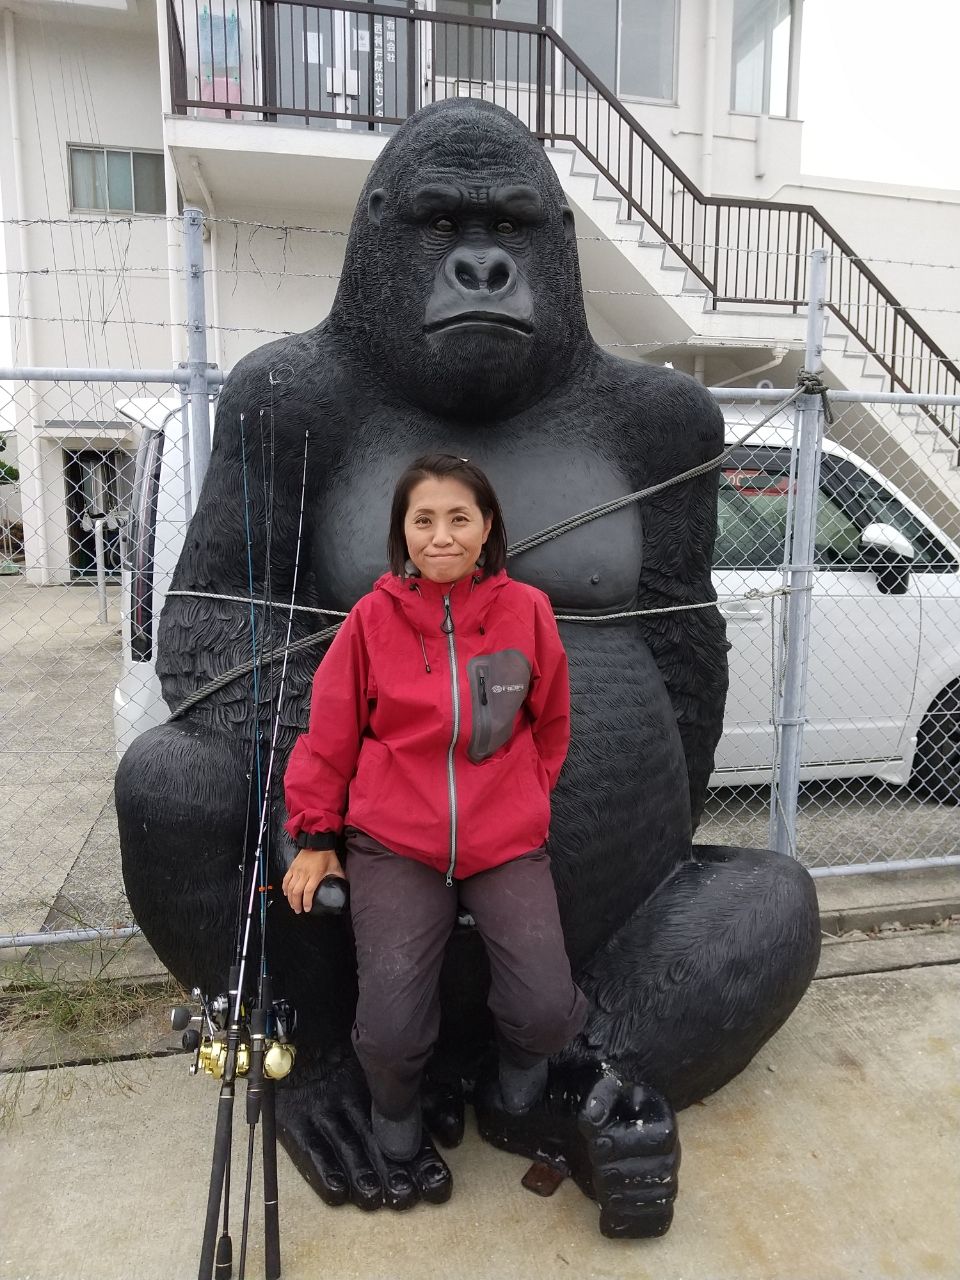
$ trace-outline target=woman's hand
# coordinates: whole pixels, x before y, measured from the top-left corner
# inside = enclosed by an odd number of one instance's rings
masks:
[[[301,849],[285,874],[281,887],[294,913],[309,913],[312,906],[314,893],[324,878],[331,875],[347,878],[334,850],[315,850]]]

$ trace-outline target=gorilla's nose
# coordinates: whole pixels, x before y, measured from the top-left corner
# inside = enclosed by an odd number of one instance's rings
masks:
[[[471,293],[481,291],[502,296],[514,289],[517,279],[517,271],[514,261],[508,254],[497,248],[480,251],[473,251],[462,248],[453,252],[447,260],[445,274],[462,291]]]

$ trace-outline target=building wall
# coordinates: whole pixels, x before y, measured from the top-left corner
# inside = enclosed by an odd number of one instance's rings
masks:
[[[20,194],[20,213],[28,219],[62,220],[62,225],[29,227],[25,245],[31,272],[50,270],[51,276],[30,276],[34,362],[47,365],[168,364],[171,338],[163,328],[144,323],[146,317],[162,318],[167,308],[165,278],[156,269],[166,262],[166,234],[163,222],[147,217],[71,213],[67,147],[74,144],[163,151],[156,24],[122,13],[110,21],[88,26],[68,13],[39,11],[36,18],[17,13],[14,20],[24,188]],[[2,138],[5,217],[12,204],[11,138]],[[11,335],[14,358],[22,361],[26,342],[22,320]],[[19,247],[7,242],[8,259],[15,265]]]
[[[957,300],[960,287],[960,192],[845,181],[831,178],[806,177],[782,186],[775,199],[813,204],[857,254],[953,361],[960,364],[960,311]]]

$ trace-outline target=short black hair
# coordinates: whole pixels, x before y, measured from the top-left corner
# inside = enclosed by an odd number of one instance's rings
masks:
[[[452,478],[465,485],[471,492],[483,516],[491,518],[491,529],[484,546],[483,576],[492,576],[505,567],[507,544],[506,532],[500,503],[488,478],[476,464],[455,455],[444,453],[428,453],[420,456],[409,465],[397,481],[392,501],[388,539],[388,555],[390,572],[403,577],[408,556],[404,527],[411,490],[423,480]]]

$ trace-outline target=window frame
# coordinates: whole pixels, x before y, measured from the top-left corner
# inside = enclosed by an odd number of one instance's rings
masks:
[[[790,18],[790,34],[787,53],[786,109],[783,114],[771,112],[769,108],[770,67],[764,62],[764,85],[766,102],[758,112],[735,107],[736,67],[734,59],[733,5],[731,9],[728,107],[729,115],[751,118],[765,117],[773,119],[796,120],[796,87],[798,46],[801,33],[801,7],[797,0],[789,0]]]
[[[100,214],[123,218],[137,217],[152,218],[165,215],[165,209],[154,211],[109,208],[109,180],[107,179],[106,191],[107,207],[87,206],[76,203],[73,161],[73,152],[86,152],[99,153],[104,156],[105,169],[107,154],[125,154],[129,157],[131,191],[133,203],[136,207],[136,186],[134,156],[159,156],[162,162],[165,153],[162,149],[104,146],[86,143],[71,143],[67,144],[67,171],[69,178],[69,213],[74,214]],[[165,178],[163,185],[165,191]]]
[[[851,508],[850,499],[843,494],[854,475],[865,478],[872,486],[880,490],[887,500],[902,508],[905,515],[924,530],[936,552],[934,557],[926,557],[910,571],[914,573],[958,574],[960,564],[941,533],[896,493],[885,478],[860,465],[855,459],[826,453],[822,456],[818,496],[818,524],[821,498],[828,500],[862,533],[870,521],[861,519]],[[728,471],[759,472],[789,471],[790,450],[784,445],[744,445],[730,449],[729,461],[721,471],[724,476]],[[816,554],[814,572],[872,572],[874,567],[866,560],[851,563],[826,561]],[[713,572],[772,572],[780,568],[780,564],[764,563],[723,564],[717,560],[715,548]]]
[[[678,96],[681,18],[682,0],[674,0],[673,56],[671,76],[672,80],[672,94],[668,97],[658,97],[622,92],[621,86],[622,13],[624,6],[631,0],[617,0],[617,15],[615,51],[615,78],[614,93],[620,102],[639,103],[663,106],[678,106]],[[559,33],[563,35],[562,28]]]

